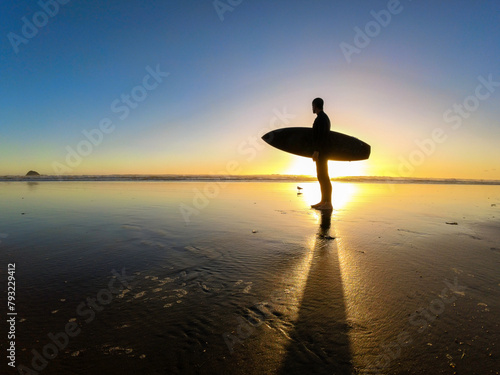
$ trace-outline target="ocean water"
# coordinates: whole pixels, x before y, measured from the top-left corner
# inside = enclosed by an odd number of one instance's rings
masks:
[[[412,183],[333,183],[333,211],[322,214],[308,207],[319,200],[317,183],[298,180],[278,181],[255,179],[228,181],[208,177],[195,180],[134,180],[129,176],[114,180],[46,181],[30,180],[0,182],[0,277],[6,281],[8,263],[16,264],[16,364],[47,374],[86,374],[93,373],[196,374],[411,373],[460,373],[495,374],[499,367],[499,341],[500,187],[495,185]],[[1,304],[6,307],[7,286],[4,282]],[[6,353],[7,340],[2,339],[0,347]]]
[[[110,175],[51,175],[29,176],[12,175],[0,176],[0,182],[19,181],[245,181],[290,182],[300,181],[305,182],[316,181],[316,177],[312,176],[292,175],[203,175],[155,174],[156,175],[133,174],[112,174]],[[429,178],[395,177],[361,176],[347,176],[345,177],[333,178],[331,181],[346,182],[387,183],[432,184],[445,184],[500,185],[500,180],[482,179]]]

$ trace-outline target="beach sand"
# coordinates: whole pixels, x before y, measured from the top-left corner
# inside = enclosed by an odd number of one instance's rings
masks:
[[[298,194],[297,183],[244,181],[222,183],[213,181],[181,182],[6,182],[0,183],[0,274],[3,281],[1,303],[6,314],[7,263],[16,263],[16,364],[44,374],[496,374],[500,373],[500,271],[500,186],[467,185],[333,183],[334,211],[323,214],[308,207],[319,200],[317,183],[300,183],[302,194]],[[5,354],[8,348],[7,326],[3,324],[0,347]],[[2,362],[2,373],[19,373]]]

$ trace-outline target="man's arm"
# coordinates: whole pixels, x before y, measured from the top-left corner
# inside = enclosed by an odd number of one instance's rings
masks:
[[[313,127],[313,153],[312,157],[314,161],[318,160],[320,153],[324,152],[326,148],[327,144],[328,135],[330,130],[330,125],[328,117],[322,115],[318,115],[314,122]]]

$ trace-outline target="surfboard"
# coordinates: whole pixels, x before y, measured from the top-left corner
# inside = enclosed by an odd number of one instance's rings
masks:
[[[292,127],[274,130],[261,137],[268,144],[276,148],[286,152],[305,157],[312,157],[313,153],[313,130],[309,127]],[[351,161],[364,160],[369,158],[371,151],[371,146],[364,142],[354,137],[338,132],[330,131],[328,136],[326,153],[329,160],[344,161]]]

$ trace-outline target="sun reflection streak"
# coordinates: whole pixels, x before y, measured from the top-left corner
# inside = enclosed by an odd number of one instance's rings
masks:
[[[301,305],[312,262],[315,248],[316,236],[309,238],[307,245],[308,252],[302,257],[299,263],[295,265],[291,271],[284,276],[284,282],[286,286],[286,297],[281,302],[288,311],[291,321],[294,322],[298,319],[299,309]]]
[[[320,234],[327,233],[329,229],[324,230],[325,218],[317,210],[312,211],[318,220],[318,224],[321,223],[319,232],[307,238],[304,244],[305,251],[295,265],[287,273],[282,276],[281,284],[285,291],[278,300],[273,299],[273,306],[285,316],[287,316],[288,324],[280,325],[278,328],[282,335],[280,344],[284,349],[283,353],[286,353],[290,345],[294,345],[294,337],[297,333],[297,324],[305,324],[300,322],[304,302],[310,307],[311,301],[305,301],[307,288],[318,283],[317,272],[322,272],[316,269],[316,275],[311,274],[315,262],[321,262],[329,258],[323,252],[327,248],[331,250],[335,248],[335,242],[328,243],[328,240],[321,238]],[[333,187],[333,196],[332,203],[334,208],[333,213],[337,210],[345,210],[349,205],[356,193],[358,188],[354,183],[332,183]],[[318,183],[301,183],[299,191],[300,195],[307,205],[318,202],[320,193]],[[332,217],[332,212],[329,212],[329,219],[327,228],[330,228],[330,221]],[[287,361],[286,356],[280,359],[283,366]],[[323,260],[316,259],[322,253]],[[334,272],[328,276],[333,278]],[[342,276],[341,270],[338,270],[340,276]],[[341,279],[340,283],[344,284]]]
[[[357,368],[366,370],[376,360],[377,351],[373,352],[374,343],[378,342],[378,338],[374,332],[373,327],[381,323],[373,322],[376,317],[373,303],[368,302],[376,292],[377,284],[372,280],[367,280],[364,276],[364,266],[360,263],[355,254],[359,248],[357,244],[346,237],[342,229],[337,229],[337,241],[339,265],[343,288],[346,319],[349,325],[356,328],[349,331],[349,343],[352,355],[352,362]]]
[[[309,237],[306,245],[307,251],[299,262],[283,277],[286,290],[285,297],[280,301],[274,301],[279,303],[281,309],[283,309],[281,312],[288,316],[290,324],[282,325],[279,329],[283,335],[281,344],[283,349],[282,356],[279,357],[280,368],[286,364],[287,348],[294,340],[292,336],[295,329],[295,325],[299,320],[300,316],[300,312],[304,297],[306,288],[315,254],[318,240],[316,235]]]
[[[363,265],[359,263],[359,258],[355,254],[361,252],[357,238],[349,237],[349,232],[344,229],[356,224],[352,223],[350,217],[355,216],[356,209],[344,214],[346,216],[335,225],[336,233],[336,240],[338,258],[344,298],[346,318],[350,325],[358,327],[363,327],[372,315],[368,304],[364,303],[369,294],[374,287],[373,283],[368,282],[363,277]],[[363,347],[367,346],[367,334],[366,330],[360,329],[354,329],[349,331],[349,340],[354,364],[360,368],[365,368],[364,359],[359,358],[356,354],[363,351]],[[366,195],[371,186],[365,186],[361,187],[357,186],[358,199],[354,200],[354,193],[351,197],[351,209],[354,202],[360,203],[361,195]]]

